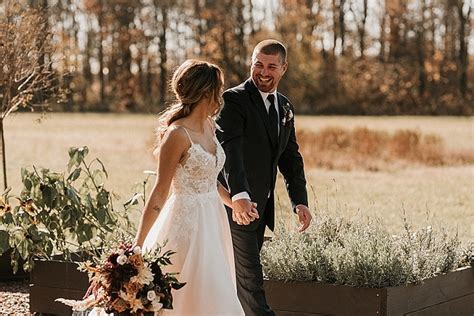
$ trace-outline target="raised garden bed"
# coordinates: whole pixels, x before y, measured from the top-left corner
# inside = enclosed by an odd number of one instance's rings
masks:
[[[426,280],[422,284],[381,288],[362,288],[311,282],[294,282],[266,281],[265,288],[267,299],[269,304],[279,316],[334,315],[413,315],[422,316],[445,315],[470,316],[474,315],[474,271],[471,266]]]
[[[282,316],[333,315],[445,315],[473,316],[474,311],[474,271],[472,267],[468,267],[427,280],[421,284],[381,288],[362,288],[311,282],[293,282],[265,281],[265,289],[268,301],[277,314]],[[63,304],[53,301],[59,297],[81,300],[88,286],[88,279],[86,274],[77,270],[77,265],[70,262],[37,260],[31,275],[30,302],[30,311],[34,312],[63,315],[71,315],[71,309]]]
[[[88,277],[86,273],[77,270],[77,264],[72,262],[66,262],[58,260],[36,260],[35,264],[30,276],[30,311],[47,314],[68,315],[72,314],[71,308],[54,300],[58,298],[82,299],[88,287]]]
[[[13,273],[13,270],[11,266],[11,260],[10,256],[11,254],[11,250],[9,250],[0,255],[0,281],[27,280],[30,274],[24,271],[23,270],[23,261],[20,261],[19,264],[18,270],[16,274]]]

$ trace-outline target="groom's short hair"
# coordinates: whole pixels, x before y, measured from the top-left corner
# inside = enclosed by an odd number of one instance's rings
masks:
[[[286,47],[280,42],[276,40],[272,39],[267,39],[258,43],[255,47],[252,54],[252,60],[254,60],[255,59],[257,54],[261,52],[262,53],[268,55],[274,55],[279,54],[282,62],[283,64],[287,62],[287,54]]]

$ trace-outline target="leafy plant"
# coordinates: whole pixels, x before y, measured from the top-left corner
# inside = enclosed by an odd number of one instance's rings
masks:
[[[104,183],[108,176],[107,172],[102,162],[97,158],[90,161],[85,160],[89,151],[87,147],[69,149],[69,161],[66,172],[59,173],[43,168],[22,169],[21,174],[23,185],[23,189],[19,197],[11,195],[9,190],[4,193],[0,205],[0,254],[12,248],[11,261],[15,272],[18,268],[18,262],[20,258],[24,260],[24,270],[31,270],[34,256],[50,259],[53,255],[58,254],[66,260],[70,260],[72,252],[84,250],[93,251],[100,248],[111,234],[115,230],[132,231],[126,206],[121,212],[113,207],[112,194],[105,188]],[[8,202],[13,199],[17,200],[19,205],[12,207]]]

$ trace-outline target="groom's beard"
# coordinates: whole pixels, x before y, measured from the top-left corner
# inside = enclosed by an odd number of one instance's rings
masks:
[[[276,88],[275,79],[272,77],[268,78],[266,78],[270,80],[266,80],[262,79],[262,76],[258,76],[258,74],[254,80],[253,78],[254,83],[258,89],[259,90],[266,93],[270,93],[274,91]]]

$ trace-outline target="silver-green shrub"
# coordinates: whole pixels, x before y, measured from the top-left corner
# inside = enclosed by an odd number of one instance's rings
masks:
[[[418,282],[472,263],[473,253],[473,246],[462,248],[457,235],[451,236],[441,230],[435,231],[430,226],[414,231],[405,220],[405,230],[398,236],[390,235],[377,220],[357,221],[349,221],[340,217],[319,214],[306,233],[290,232],[282,230],[276,232],[272,240],[265,243],[261,255],[265,277],[272,280],[291,281],[314,281],[362,287],[386,287]]]

